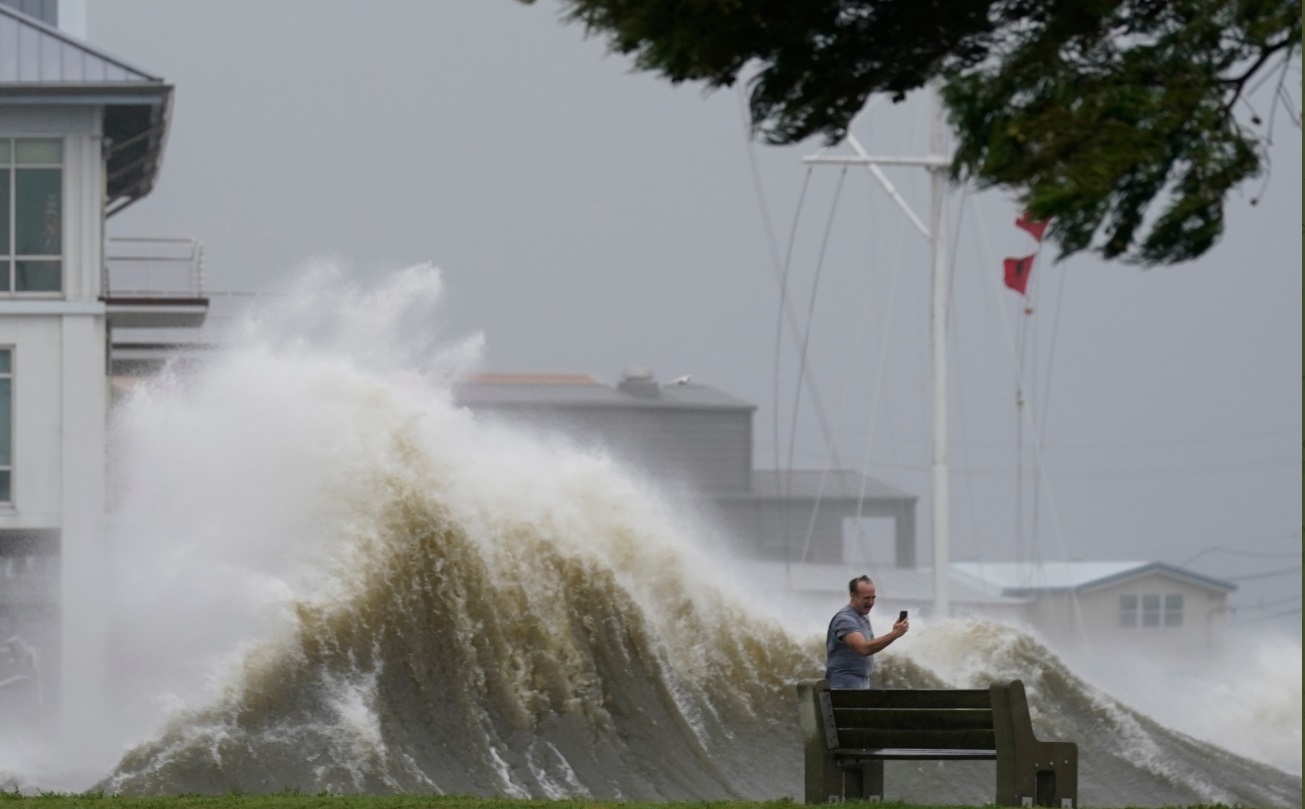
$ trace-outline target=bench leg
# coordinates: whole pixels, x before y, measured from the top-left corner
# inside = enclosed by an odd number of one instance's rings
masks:
[[[879,760],[865,762],[861,765],[862,777],[862,798],[869,800],[882,800],[884,793],[884,762]]]
[[[1078,805],[1077,798],[1077,764],[1076,749],[1069,758],[1058,761],[1044,761],[1024,766],[1017,773],[1004,772],[999,762],[998,778],[997,805],[1051,807],[1055,809],[1076,809]]]
[[[874,760],[844,765],[842,782],[843,786],[842,797],[848,800],[882,800],[884,778],[882,761]]]
[[[845,786],[843,782],[843,772],[836,764],[831,756],[826,756],[815,769],[808,768],[806,791],[806,802],[810,804],[817,804],[842,801],[845,797]]]

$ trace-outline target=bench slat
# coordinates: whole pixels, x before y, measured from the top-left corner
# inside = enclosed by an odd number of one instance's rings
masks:
[[[954,730],[904,729],[896,730],[838,728],[838,748],[946,749],[974,749],[987,750],[996,748],[995,732],[991,729],[985,730]]]
[[[841,708],[897,708],[912,709],[945,708],[953,709],[968,708],[991,708],[991,698],[988,690],[903,689],[869,689],[865,690],[828,690],[832,706],[837,710]]]
[[[868,759],[889,760],[992,760],[997,758],[997,751],[993,749],[879,749],[854,748],[839,748],[831,751],[836,758],[845,761],[849,764]]]
[[[862,728],[901,729],[923,727],[932,730],[993,730],[993,711],[987,708],[966,708],[954,710],[920,709],[844,709],[834,709],[831,716],[839,728]]]

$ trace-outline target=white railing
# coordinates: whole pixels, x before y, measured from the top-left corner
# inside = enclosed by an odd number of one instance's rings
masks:
[[[195,239],[185,238],[111,237],[107,241],[102,277],[103,297],[108,298],[205,298],[205,273],[203,245]]]

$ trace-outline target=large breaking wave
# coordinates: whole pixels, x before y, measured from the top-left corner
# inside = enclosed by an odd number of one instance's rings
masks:
[[[478,360],[478,338],[441,348],[428,338],[440,282],[434,270],[417,267],[368,293],[321,275],[248,323],[229,350],[197,368],[177,370],[137,390],[116,414],[120,489],[115,534],[114,658],[109,676],[117,696],[112,727],[132,745],[96,787],[124,793],[307,792],[409,792],[616,799],[778,798],[801,795],[801,756],[792,683],[820,674],[822,638],[785,629],[767,593],[731,583],[714,537],[657,487],[596,450],[495,424],[454,405],[449,390]],[[1300,807],[1301,779],[1171,731],[1084,683],[1034,637],[999,624],[960,620],[922,627],[881,657],[882,686],[974,686],[1017,676],[1027,683],[1040,737],[1078,741],[1084,805],[1153,805],[1215,802]],[[982,804],[993,800],[992,764],[891,764],[887,771],[889,796],[923,801]]]

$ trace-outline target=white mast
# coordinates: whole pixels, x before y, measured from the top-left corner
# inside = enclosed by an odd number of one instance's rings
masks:
[[[949,584],[949,508],[946,393],[947,369],[946,357],[948,284],[945,235],[946,223],[946,176],[951,162],[946,150],[946,138],[940,94],[936,84],[930,88],[931,118],[930,154],[922,157],[869,156],[850,132],[845,140],[855,155],[818,155],[802,158],[806,164],[864,165],[915,228],[932,244],[931,351],[933,410],[932,462],[931,467],[934,587],[934,616],[944,618],[950,613]],[[931,224],[926,228],[878,166],[882,165],[907,165],[923,167],[931,173]]]

